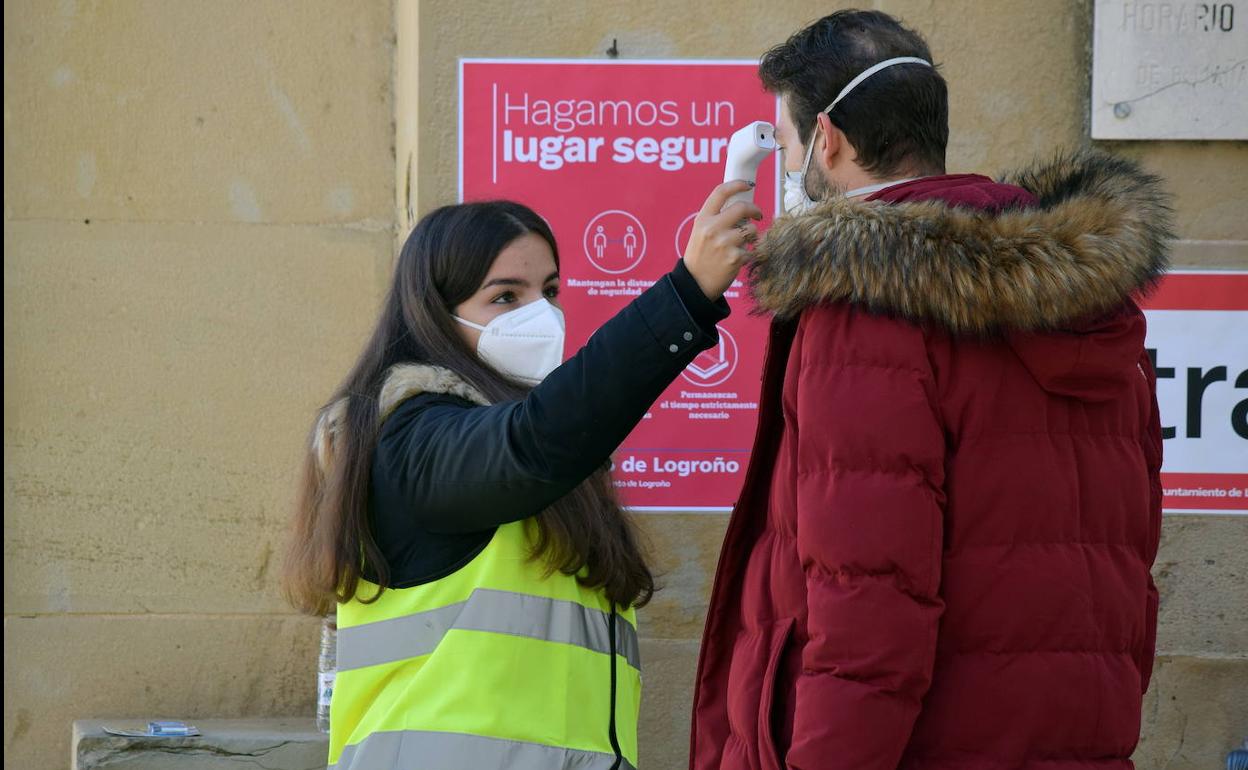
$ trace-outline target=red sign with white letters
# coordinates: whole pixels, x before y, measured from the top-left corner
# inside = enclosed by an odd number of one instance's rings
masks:
[[[1248,515],[1248,272],[1237,271],[1171,272],[1140,302],[1149,322],[1146,346],[1154,362],[1163,438],[1163,503],[1166,513],[1235,514]]]
[[[760,86],[756,62],[634,61],[461,60],[460,67],[460,200],[507,198],[529,205],[551,224],[561,257],[562,301],[567,321],[567,354],[579,349],[596,329],[673,268],[687,243],[693,218],[713,188],[722,181],[728,137],[739,127],[755,120],[776,121],[778,102]],[[616,453],[614,475],[624,505],[637,509],[728,510],[739,492],[754,434],[768,320],[752,315],[746,287],[739,282],[727,293],[734,314],[720,325],[720,344],[701,354],[664,393]],[[755,199],[769,220],[778,207],[777,165],[774,157],[759,168]]]

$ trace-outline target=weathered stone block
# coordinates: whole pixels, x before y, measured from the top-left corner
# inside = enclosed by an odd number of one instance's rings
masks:
[[[135,738],[114,736],[104,732],[103,727],[142,726],[146,720],[104,719],[75,721],[73,727],[73,770],[236,770],[240,767],[253,766],[273,770],[312,770],[325,767],[328,750],[328,736],[318,732],[312,720],[261,719],[249,720],[198,720],[193,724],[201,730],[202,736],[183,738]]]

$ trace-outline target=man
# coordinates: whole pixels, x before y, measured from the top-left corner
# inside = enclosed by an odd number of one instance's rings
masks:
[[[784,105],[776,137],[783,146],[789,216],[777,221],[759,245],[751,282],[761,309],[774,313],[754,456],[723,545],[696,682],[691,764],[696,770],[801,768],[985,770],[1129,768],[1154,655],[1157,594],[1149,575],[1159,536],[1161,443],[1153,371],[1143,346],[1146,321],[1131,298],[1165,270],[1169,212],[1157,181],[1126,162],[1090,152],[1062,157],[997,182],[974,174],[946,175],[947,89],[922,38],[882,12],[838,12],[813,24],[764,56],[759,74]]]

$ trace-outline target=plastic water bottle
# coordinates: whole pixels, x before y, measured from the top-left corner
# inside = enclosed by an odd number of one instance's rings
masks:
[[[330,733],[330,708],[336,672],[336,614],[326,615],[322,622],[318,670],[318,694],[316,715],[318,730],[323,733]]]
[[[1227,770],[1248,770],[1248,740],[1245,740],[1242,748],[1232,751],[1227,758]]]

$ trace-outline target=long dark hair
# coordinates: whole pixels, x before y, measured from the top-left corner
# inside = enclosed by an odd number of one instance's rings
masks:
[[[442,207],[423,217],[405,242],[378,322],[365,349],[321,413],[321,419],[336,405],[345,404],[328,466],[318,460],[314,429],[305,460],[302,482],[285,559],[283,586],[290,603],[306,612],[325,615],[338,601],[375,601],[388,586],[390,569],[373,535],[367,512],[372,457],[380,431],[378,395],[389,368],[400,363],[426,363],[451,369],[494,403],[523,398],[529,389],[486,365],[460,336],[451,310],[477,292],[498,254],[515,239],[531,232],[546,240],[559,264],[556,241],[546,221],[529,208],[515,202],[493,201]],[[608,471],[605,467],[530,521],[531,558],[544,560],[549,573],[576,575],[580,584],[601,589],[620,606],[643,606],[654,593],[654,578],[644,559],[633,524],[619,506]],[[356,596],[366,566],[368,577],[382,587],[374,596]]]

